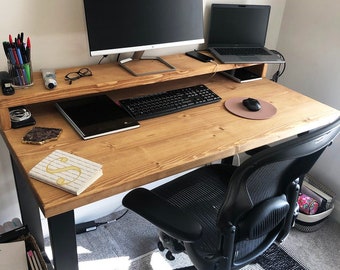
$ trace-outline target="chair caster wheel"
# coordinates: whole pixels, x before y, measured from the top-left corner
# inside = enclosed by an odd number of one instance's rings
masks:
[[[171,261],[175,259],[175,258],[169,250],[166,254],[166,258]]]
[[[162,243],[160,242],[158,242],[158,248],[160,251],[164,251],[165,249]]]

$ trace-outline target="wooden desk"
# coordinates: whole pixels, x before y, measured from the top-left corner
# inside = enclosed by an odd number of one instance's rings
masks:
[[[56,78],[59,85],[53,90],[46,90],[43,83],[42,77],[40,72],[35,72],[33,77],[34,79],[34,86],[29,88],[17,90],[15,95],[11,96],[1,96],[0,101],[0,128],[4,130],[11,129],[10,120],[8,110],[9,107],[32,104],[39,104],[45,102],[58,100],[66,98],[75,97],[83,95],[101,93],[143,85],[150,85],[155,83],[171,81],[216,72],[243,67],[248,67],[258,74],[264,77],[266,73],[267,66],[263,64],[258,65],[250,64],[230,64],[206,63],[200,62],[183,54],[164,56],[164,60],[176,67],[176,71],[137,77],[130,74],[116,63],[98,65],[90,66],[93,76],[80,79],[76,81],[71,85],[64,80],[64,76],[70,72],[78,71],[81,67],[68,68],[56,71]],[[148,69],[149,61],[145,61],[139,68]]]
[[[43,243],[38,207],[48,219],[52,248],[56,269],[77,269],[76,240],[74,230],[74,209],[150,182],[269,143],[275,142],[330,123],[339,117],[339,111],[266,79],[242,84],[233,82],[218,74],[214,76],[201,74],[208,73],[208,69],[204,66],[204,71],[197,72],[192,68],[189,79],[180,70],[170,74],[140,78],[133,78],[120,68],[117,77],[124,78],[116,83],[121,88],[114,88],[115,83],[105,83],[104,76],[98,73],[98,77],[104,81],[99,86],[100,92],[92,85],[94,78],[83,78],[73,83],[71,87],[61,83],[60,89],[49,92],[50,96],[42,92],[41,86],[23,91],[27,91],[26,101],[37,122],[37,126],[54,127],[63,127],[63,133],[58,140],[41,146],[22,144],[21,137],[31,128],[6,129],[6,120],[3,124],[2,134],[10,151],[24,223],[28,224],[43,249]],[[167,90],[201,83],[205,84],[222,98],[220,102],[157,118],[141,121],[141,128],[85,141],[80,138],[53,106],[53,100],[71,96],[105,92],[115,100],[126,97]],[[79,196],[75,196],[27,177],[28,171],[37,163],[55,149],[67,151],[102,164],[104,175]],[[224,109],[224,101],[231,97],[253,97],[265,100],[273,104],[277,109],[277,114],[269,120],[247,120],[231,114]],[[24,93],[19,92],[18,99],[24,102]],[[2,107],[19,102],[8,101]],[[210,65],[209,72],[220,69],[222,65],[212,70]],[[92,68],[97,71],[109,66]],[[128,83],[128,78],[136,81]],[[96,77],[95,82],[99,84]]]

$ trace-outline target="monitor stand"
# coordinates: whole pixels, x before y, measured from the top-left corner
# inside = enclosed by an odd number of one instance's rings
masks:
[[[149,57],[145,56],[145,57],[142,56],[144,52],[145,51],[137,51],[139,52],[135,52],[132,58],[127,58],[119,61],[120,66],[121,66],[129,72],[135,76],[141,76],[155,74],[172,71],[176,70],[176,68],[161,58],[159,57]]]

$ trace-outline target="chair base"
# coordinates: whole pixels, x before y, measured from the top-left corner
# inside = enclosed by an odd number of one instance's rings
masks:
[[[168,251],[166,254],[166,258],[169,260],[173,260],[176,258],[172,255],[174,254],[177,254],[185,251],[185,249],[182,243],[176,239],[173,238],[163,232],[160,232],[159,234],[159,238],[158,247],[160,251],[164,251],[166,248]]]

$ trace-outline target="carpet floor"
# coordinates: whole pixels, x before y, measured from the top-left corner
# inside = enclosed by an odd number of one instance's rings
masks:
[[[246,266],[240,269],[241,270],[305,270],[307,269],[305,268],[292,258],[284,251],[276,245],[274,245],[269,249],[253,263]],[[131,264],[129,270],[138,270],[136,269],[151,270],[171,269],[180,270],[197,270],[191,263],[189,258],[184,254],[176,255],[176,259],[173,261],[167,261],[164,257],[165,254],[161,254],[158,250],[153,252],[136,260]]]
[[[77,235],[79,270],[101,269],[102,270],[161,270],[194,270],[191,262],[186,254],[175,254],[176,260],[170,261],[165,258],[166,251],[160,252],[157,247],[158,237],[158,229],[141,217],[129,210],[123,217],[115,222],[110,223],[98,227],[97,230]],[[301,270],[306,269],[293,259],[284,251],[276,246],[272,246],[267,252],[251,265],[246,266],[241,270],[284,270],[288,269],[297,270]],[[125,211],[120,211],[95,221],[102,222],[113,220],[122,215]],[[49,252],[49,239],[45,238],[45,244],[48,255],[51,259],[51,252]]]

